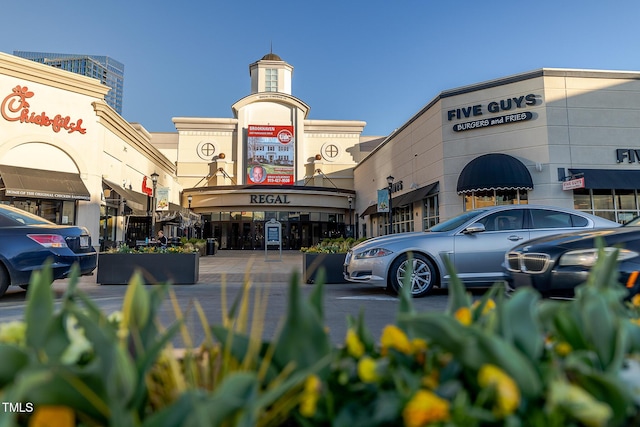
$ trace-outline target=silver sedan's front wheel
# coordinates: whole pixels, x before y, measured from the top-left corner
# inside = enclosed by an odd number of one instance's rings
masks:
[[[404,253],[394,261],[390,269],[389,276],[389,283],[392,290],[397,293],[401,290],[405,282],[408,282],[411,290],[412,297],[420,297],[429,293],[438,279],[437,271],[432,262],[424,256],[420,254],[415,254],[411,257]]]

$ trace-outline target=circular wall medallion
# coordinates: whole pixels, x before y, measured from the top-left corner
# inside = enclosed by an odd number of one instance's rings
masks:
[[[197,153],[200,158],[204,160],[212,160],[213,157],[216,151],[216,148],[214,142],[205,140],[200,142],[197,147]]]
[[[321,153],[323,158],[328,161],[335,161],[340,153],[340,149],[336,144],[332,143],[324,143],[321,149]]]

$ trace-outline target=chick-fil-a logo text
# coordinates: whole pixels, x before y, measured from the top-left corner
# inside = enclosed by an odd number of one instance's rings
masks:
[[[27,86],[23,87],[19,85],[13,89],[11,94],[5,97],[0,106],[0,113],[5,120],[12,122],[28,123],[46,127],[50,126],[54,132],[59,132],[64,129],[69,133],[78,132],[82,134],[86,134],[86,129],[82,127],[82,119],[78,119],[76,122],[72,122],[70,117],[58,114],[51,118],[44,112],[40,113],[34,113],[29,110],[30,105],[27,99],[33,97],[35,93],[28,91]]]

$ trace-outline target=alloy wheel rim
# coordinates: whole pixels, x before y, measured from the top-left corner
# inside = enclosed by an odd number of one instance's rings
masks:
[[[414,295],[424,291],[430,287],[432,278],[431,270],[425,262],[419,259],[412,259],[412,269],[410,279],[411,293]],[[399,267],[396,276],[396,278],[401,288],[403,286],[405,278],[408,273],[409,267],[409,260],[405,260]]]

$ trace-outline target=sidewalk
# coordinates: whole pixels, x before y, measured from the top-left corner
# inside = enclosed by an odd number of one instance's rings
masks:
[[[282,258],[278,250],[270,250],[266,259],[264,250],[219,250],[215,255],[200,257],[199,265],[200,271],[198,283],[220,283],[224,280],[229,283],[236,282],[243,282],[248,273],[253,282],[288,282],[293,272],[297,271],[300,276],[302,275],[303,261],[303,254],[298,251],[282,251]]]

